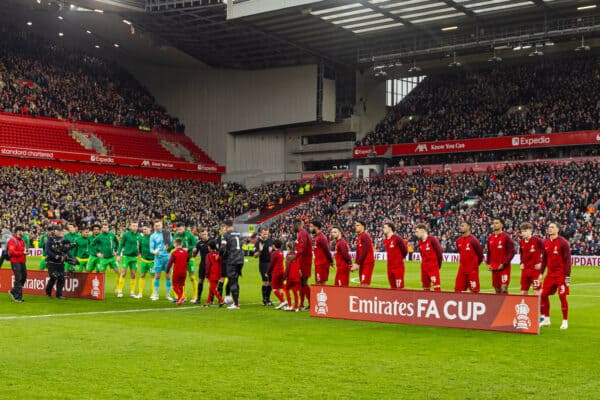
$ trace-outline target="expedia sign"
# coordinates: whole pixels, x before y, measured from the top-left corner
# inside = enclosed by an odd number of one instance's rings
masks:
[[[311,309],[310,313],[312,317],[331,318],[392,323],[510,332],[516,333],[539,334],[539,296],[533,296],[460,293],[448,292],[433,292],[352,287],[311,286]]]

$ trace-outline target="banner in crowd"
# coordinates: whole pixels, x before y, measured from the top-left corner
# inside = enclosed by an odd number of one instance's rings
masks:
[[[600,144],[600,131],[583,131],[575,132],[525,135],[519,136],[507,136],[472,139],[440,141],[436,142],[425,142],[402,144],[367,146],[353,148],[353,158],[359,158],[380,157],[384,155],[391,149],[391,156],[440,154],[447,153],[484,151],[518,149],[595,144]]]
[[[78,298],[96,300],[104,300],[105,296],[105,275],[102,273],[70,273],[65,273],[65,285],[63,291],[63,296],[69,298]],[[23,289],[23,294],[36,295],[46,295],[46,286],[49,278],[47,271],[33,270],[27,270],[27,279]],[[4,268],[0,270],[0,292],[7,292],[11,290],[14,284],[13,270]]]
[[[352,287],[318,286],[311,286],[310,317],[343,319],[403,324],[497,331],[516,333],[539,334],[539,311],[540,303],[539,296],[482,294],[443,292],[433,292]]]
[[[50,150],[39,150],[35,149],[0,146],[0,156],[51,160],[62,161],[73,161],[87,163],[104,165],[125,166],[147,168],[195,171],[206,173],[224,173],[226,169],[222,166],[199,164],[155,160],[125,157],[107,156],[96,154],[70,152]]]
[[[571,258],[572,266],[600,266],[600,256],[573,255]],[[443,262],[459,262],[459,253],[443,253]],[[374,252],[375,260],[383,261],[387,260],[387,252]],[[417,252],[407,255],[406,260],[421,261],[421,254]],[[520,254],[517,253],[512,259],[511,264],[515,264],[517,265],[521,263]],[[351,257],[355,258],[355,252],[350,252]]]

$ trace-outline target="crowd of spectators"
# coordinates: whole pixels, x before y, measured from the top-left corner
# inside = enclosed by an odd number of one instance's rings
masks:
[[[505,220],[505,229],[517,240],[519,236],[518,228],[521,222],[531,221],[536,228],[536,234],[545,236],[545,227],[549,221],[559,222],[563,227],[562,233],[570,242],[574,254],[589,254],[600,255],[600,219],[597,211],[600,204],[600,162],[585,162],[566,165],[535,164],[510,167],[501,172],[494,173],[453,175],[447,174],[377,177],[366,180],[334,180],[323,183],[328,186],[320,195],[283,216],[270,227],[273,235],[283,235],[285,239],[292,236],[291,226],[295,218],[322,220],[328,230],[335,225],[340,226],[350,244],[355,242],[354,225],[355,220],[364,220],[378,250],[383,251],[383,224],[387,221],[394,222],[405,239],[416,243],[413,232],[415,225],[424,221],[430,226],[433,235],[439,237],[444,251],[455,252],[455,241],[460,234],[458,228],[461,221],[466,220],[472,224],[474,233],[484,245],[491,231],[492,218],[498,216]]]
[[[512,65],[501,64],[479,70],[456,69],[427,77],[397,105],[388,114],[358,145],[370,145],[465,139],[482,137],[518,135],[575,131],[600,128],[600,66],[596,55],[578,55],[560,59],[536,59],[535,63]]]
[[[565,165],[538,164],[509,167],[500,172],[376,177],[369,179],[331,179],[311,183],[323,188],[320,194],[280,217],[271,227],[272,235],[288,239],[293,237],[292,224],[294,219],[322,220],[327,231],[334,225],[339,225],[350,243],[355,243],[354,221],[364,220],[378,250],[383,250],[383,222],[393,221],[404,238],[414,242],[413,231],[416,224],[424,222],[430,225],[433,235],[438,236],[445,251],[453,252],[461,220],[470,220],[475,235],[484,243],[491,230],[491,218],[498,216],[504,219],[509,233],[517,239],[519,223],[528,221],[533,223],[539,235],[545,235],[545,225],[550,221],[558,221],[563,227],[563,234],[570,241],[574,254],[600,254],[600,219],[597,211],[600,204],[600,162],[582,162]],[[295,188],[299,182],[268,184],[249,190],[237,184],[173,180],[88,174],[68,174],[60,170],[42,169],[2,168],[0,172],[1,227],[27,226],[33,241],[52,220],[67,220],[81,226],[89,226],[95,223],[108,222],[115,231],[123,231],[132,220],[148,226],[156,218],[173,224],[181,222],[194,229],[204,226],[215,234],[222,220],[243,214],[255,206],[251,199],[279,190]]]
[[[167,130],[183,132],[184,126],[175,118],[168,115],[163,107],[159,106],[151,95],[127,72],[116,64],[92,55],[64,47],[37,36],[27,31],[18,30],[10,26],[1,26],[0,31],[0,111],[17,114],[91,122],[139,128],[146,130],[162,128]]]

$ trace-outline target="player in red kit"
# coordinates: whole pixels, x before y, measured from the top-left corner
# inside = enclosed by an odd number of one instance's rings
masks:
[[[510,282],[511,266],[511,261],[515,254],[514,243],[510,235],[503,231],[504,222],[499,218],[494,218],[492,226],[493,232],[489,237],[487,243],[487,257],[486,262],[488,270],[492,272],[492,284],[497,294],[507,294]]]
[[[534,293],[539,296],[541,288],[543,269],[544,245],[542,239],[533,236],[533,224],[525,222],[520,225],[520,229],[522,238],[519,242],[519,250],[521,262],[521,294],[527,295],[531,286],[533,286]]]
[[[547,229],[548,233],[548,237],[544,242],[545,258],[544,260],[547,271],[543,284],[541,298],[541,306],[542,320],[539,326],[550,326],[550,307],[549,296],[554,294],[557,290],[561,304],[563,319],[560,329],[568,329],[568,305],[567,296],[569,293],[571,266],[571,251],[568,241],[563,237],[559,235],[560,226],[556,223],[550,223]]]
[[[479,241],[471,232],[471,225],[467,222],[463,222],[460,226],[461,237],[457,239],[456,244],[459,255],[459,267],[455,283],[454,292],[466,291],[468,288],[473,293],[479,293],[480,289],[479,270],[479,266],[483,260],[483,252],[482,247]]]
[[[369,234],[365,230],[365,222],[360,220],[355,222],[355,231],[358,235],[356,243],[356,258],[351,270],[352,271],[359,270],[360,286],[363,287],[368,287],[371,283],[372,274],[374,269],[374,254],[372,240]]]
[[[286,282],[285,291],[288,305],[285,309],[285,311],[299,311],[298,303],[301,287],[301,267],[294,253],[294,246],[293,242],[287,242],[286,247],[288,254],[286,257],[286,269],[284,274]],[[291,306],[291,298],[290,294],[293,294],[294,300],[293,306]]]
[[[182,239],[175,239],[174,244],[175,249],[171,254],[167,266],[167,274],[171,273],[172,269],[172,279],[173,289],[177,297],[176,305],[181,305],[185,299],[183,292],[187,274],[187,267],[189,258],[189,254],[187,250],[182,248]]]
[[[349,286],[350,269],[352,264],[352,259],[350,255],[350,249],[348,244],[342,236],[341,230],[338,226],[331,229],[331,235],[335,243],[335,252],[336,274],[334,283],[336,286],[345,287]]]
[[[289,304],[284,299],[284,293],[283,291],[285,287],[284,283],[285,279],[284,272],[284,256],[281,250],[282,244],[281,240],[277,239],[273,241],[273,250],[271,253],[270,258],[271,258],[267,273],[271,278],[271,287],[275,296],[279,299],[280,303],[275,309],[281,309]]]
[[[437,238],[430,236],[428,227],[424,224],[418,224],[415,228],[415,234],[419,241],[418,240],[419,251],[421,255],[421,277],[423,290],[429,291],[432,285],[435,291],[441,291],[440,272],[443,257],[441,246]]]
[[[222,296],[218,290],[218,285],[221,279],[222,273],[222,259],[218,250],[217,249],[217,245],[215,241],[210,241],[208,244],[208,248],[209,252],[206,257],[205,270],[205,275],[209,282],[209,291],[206,303],[203,305],[206,307],[210,306],[213,296],[216,297],[219,303],[219,307],[222,307],[224,303]]]
[[[326,285],[329,275],[329,271],[333,264],[333,258],[329,246],[329,242],[322,230],[322,225],[321,221],[313,221],[310,225],[310,230],[314,235],[314,252],[315,274],[315,279],[316,285]]]
[[[387,271],[389,284],[392,289],[400,289],[404,288],[404,282],[405,270],[404,259],[406,256],[408,251],[405,243],[403,239],[399,234],[395,233],[395,226],[391,221],[384,224],[383,232],[385,236],[384,240],[384,244],[387,254]]]
[[[300,308],[303,310],[310,310],[310,289],[308,285],[308,280],[311,276],[312,258],[312,242],[309,233],[304,228],[304,224],[302,220],[298,219],[294,221],[294,230],[297,234],[295,255],[300,267],[302,273],[301,278],[300,298],[301,300]],[[307,303],[306,308],[304,305],[305,299]]]

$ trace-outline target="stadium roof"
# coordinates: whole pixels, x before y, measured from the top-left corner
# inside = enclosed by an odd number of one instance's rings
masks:
[[[600,11],[591,1],[557,0],[349,0],[303,1],[304,5],[294,6],[268,12],[227,19],[227,4],[222,0],[73,0],[68,3],[50,0],[51,3],[97,9],[130,22],[136,30],[152,36],[157,45],[169,45],[181,50],[201,61],[215,67],[251,69],[322,62],[339,66],[370,68],[380,64],[391,65],[410,64],[415,61],[422,62],[454,54],[465,56],[505,50],[520,46],[527,48],[543,43],[589,40],[600,33]],[[256,0],[231,0],[230,8]]]

